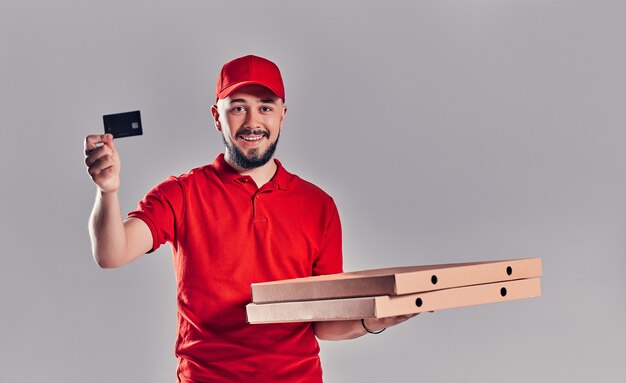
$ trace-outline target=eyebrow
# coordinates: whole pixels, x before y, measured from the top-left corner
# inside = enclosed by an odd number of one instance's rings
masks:
[[[265,98],[267,99],[261,99],[260,102],[261,103],[277,104],[275,100],[270,98]],[[229,102],[234,103],[246,103],[247,101],[248,100],[241,98],[237,98],[239,99],[233,99]]]

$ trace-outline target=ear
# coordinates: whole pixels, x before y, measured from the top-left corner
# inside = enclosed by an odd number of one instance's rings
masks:
[[[217,105],[213,105],[211,108],[211,112],[212,114],[215,127],[218,132],[222,132],[222,129],[221,124],[219,120],[219,114],[218,110]]]
[[[285,106],[282,107],[282,112],[280,124],[280,128],[282,129],[284,120],[287,112],[287,107]]]

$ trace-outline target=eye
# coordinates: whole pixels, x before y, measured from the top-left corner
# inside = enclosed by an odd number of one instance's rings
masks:
[[[260,109],[260,111],[264,113],[268,113],[272,111],[273,109],[269,106],[261,106]]]
[[[231,108],[231,112],[234,113],[238,114],[245,113],[246,110],[244,106],[238,105],[240,106],[235,106]]]

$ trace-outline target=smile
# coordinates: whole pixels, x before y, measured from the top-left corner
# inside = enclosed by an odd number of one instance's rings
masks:
[[[260,141],[263,137],[269,138],[269,133],[262,130],[256,130],[252,131],[244,131],[237,134],[237,138],[240,138],[247,142],[253,142]]]
[[[239,136],[246,141],[256,141],[260,140],[265,136],[263,135],[245,135],[247,136],[241,135],[243,136]]]

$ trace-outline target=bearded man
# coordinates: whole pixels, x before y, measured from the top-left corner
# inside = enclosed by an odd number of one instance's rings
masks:
[[[322,375],[317,338],[330,340],[355,338],[404,321],[410,316],[360,321],[346,321],[253,325],[246,323],[245,305],[250,302],[250,284],[254,283],[342,272],[341,226],[336,206],[332,198],[318,187],[289,172],[273,157],[287,111],[283,81],[278,67],[266,58],[248,55],[224,64],[217,82],[216,101],[211,110],[216,129],[221,135],[226,148],[213,162],[176,177],[170,177],[150,191],[126,219],[122,218],[118,195],[120,187],[120,160],[111,135],[90,135],[85,138],[86,163],[90,176],[98,188],[96,200],[89,222],[93,253],[96,262],[103,268],[120,267],[166,243],[171,244],[177,285],[178,329],[175,352],[179,362],[177,373],[178,382],[284,382],[321,383]]]

